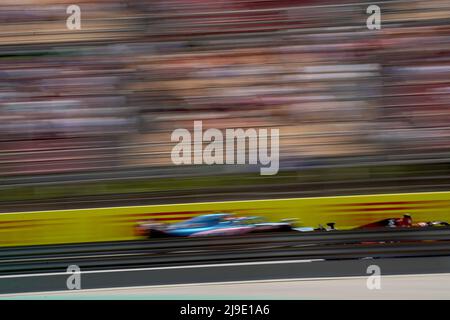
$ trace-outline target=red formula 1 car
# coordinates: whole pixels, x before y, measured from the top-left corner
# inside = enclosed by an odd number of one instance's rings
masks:
[[[449,223],[444,221],[435,221],[421,222],[413,223],[411,215],[406,214],[401,218],[389,218],[377,221],[354,228],[358,229],[385,228],[399,228],[420,227],[440,227],[449,226]]]
[[[401,218],[389,218],[377,221],[357,227],[356,229],[362,229],[381,228],[385,227],[390,228],[413,227],[412,218],[410,215],[406,214]]]

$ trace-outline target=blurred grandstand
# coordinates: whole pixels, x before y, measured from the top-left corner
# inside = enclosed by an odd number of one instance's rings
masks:
[[[421,190],[448,188],[450,170],[450,2],[446,0],[378,1],[382,11],[382,30],[371,31],[366,28],[366,7],[373,2],[293,0],[1,0],[0,10],[0,209],[9,210],[19,201],[116,194],[161,194],[172,197],[224,193],[227,188],[242,195],[274,189],[283,194],[331,194],[364,192],[370,185],[376,191],[403,191],[415,186]],[[258,177],[258,170],[249,166],[209,166],[175,167],[171,161],[171,132],[177,128],[191,128],[194,120],[203,120],[204,127],[225,128],[271,127],[280,129],[280,175],[273,177]],[[66,6],[77,3],[82,9],[82,31],[66,30]]]

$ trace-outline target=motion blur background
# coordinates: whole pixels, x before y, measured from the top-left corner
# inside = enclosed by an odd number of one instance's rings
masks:
[[[2,0],[0,6],[0,211],[93,205],[109,203],[138,203],[312,195],[326,195],[448,189],[450,170],[450,2],[446,0],[360,2],[299,0],[88,0]],[[194,120],[203,120],[204,128],[280,128],[280,174],[261,178],[258,168],[250,166],[174,166],[171,161],[171,132],[177,128],[192,128]],[[368,30],[366,9],[370,3],[381,7],[382,30]],[[81,30],[68,30],[66,8],[74,3],[81,7]]]

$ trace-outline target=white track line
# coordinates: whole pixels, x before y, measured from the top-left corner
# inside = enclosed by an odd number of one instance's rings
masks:
[[[254,202],[280,201],[281,200],[292,200],[290,201],[305,199],[320,199],[343,198],[352,198],[369,197],[371,198],[383,196],[411,195],[427,195],[448,194],[450,191],[438,191],[436,192],[422,192],[400,193],[379,194],[363,195],[335,196],[310,197],[290,198],[261,199],[253,200],[220,201],[216,202],[213,201],[209,202],[196,202],[176,204],[160,204],[152,205],[130,206],[103,207],[93,208],[74,209],[58,210],[29,211],[19,212],[2,213],[2,215],[21,214],[30,214],[46,212],[74,211],[82,211],[110,209],[141,208],[156,207],[181,206],[200,205],[209,204],[207,205],[216,204],[241,203]],[[178,213],[174,212],[175,213],[170,212],[170,213],[175,215]]]
[[[79,259],[94,258],[103,257],[101,258],[108,257],[106,258],[113,257],[135,256],[149,255],[149,253],[123,253],[119,254],[112,254],[96,255],[74,256],[54,257],[46,257],[44,258],[46,261],[53,260],[70,259]],[[21,259],[10,259],[0,260],[0,264],[3,263],[19,262],[34,261],[40,261],[43,259],[35,258],[25,258]]]
[[[340,281],[361,279],[366,280],[368,276],[347,276],[345,277],[299,278],[272,279],[254,280],[232,281],[212,282],[179,284],[161,285],[139,286],[102,288],[74,290],[54,291],[6,294],[0,294],[0,297],[6,297],[42,295],[75,294],[79,294],[95,292],[131,290],[154,289],[158,289],[182,287],[191,287],[217,285],[236,285],[245,284],[268,283],[290,282],[299,281],[331,281],[336,280]],[[407,278],[418,277],[441,276],[450,276],[450,273],[434,273],[430,274],[415,274],[393,275],[383,275],[383,278]]]
[[[319,261],[323,261],[323,259],[312,259],[310,260],[293,260],[271,261],[248,262],[232,263],[211,264],[193,265],[172,266],[162,267],[136,268],[132,269],[121,269],[101,270],[81,271],[80,274],[114,273],[119,272],[131,272],[144,271],[163,270],[186,269],[202,268],[225,267],[243,266],[260,265],[268,265],[285,264],[306,263]],[[29,274],[7,275],[0,276],[0,279],[16,278],[33,277],[58,276],[56,275],[66,275],[69,273],[63,272],[55,272],[53,273],[41,273]]]

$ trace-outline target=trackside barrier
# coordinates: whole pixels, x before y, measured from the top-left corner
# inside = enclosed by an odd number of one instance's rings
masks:
[[[450,227],[441,227],[437,228],[408,228],[371,230],[316,232],[286,232],[248,235],[231,237],[155,239],[147,241],[127,241],[37,246],[27,246],[0,248],[0,276],[12,273],[47,272],[60,272],[70,265],[76,265],[86,271],[101,268],[128,268],[157,265],[173,266],[193,263],[210,264],[227,261],[247,262],[262,259],[312,259],[373,258],[427,256],[448,256],[450,252]]]
[[[432,192],[428,193],[418,193],[305,198],[197,203],[143,206],[100,208],[68,210],[8,213],[0,214],[0,246],[14,246],[114,241],[140,239],[134,233],[134,227],[139,220],[150,219],[170,223],[179,221],[203,214],[218,212],[232,212],[242,216],[261,216],[273,221],[290,218],[298,219],[300,225],[315,226],[329,222],[335,222],[337,227],[341,229],[348,229],[366,223],[381,219],[400,216],[406,213],[412,215],[414,221],[445,220],[450,220],[450,192]]]

